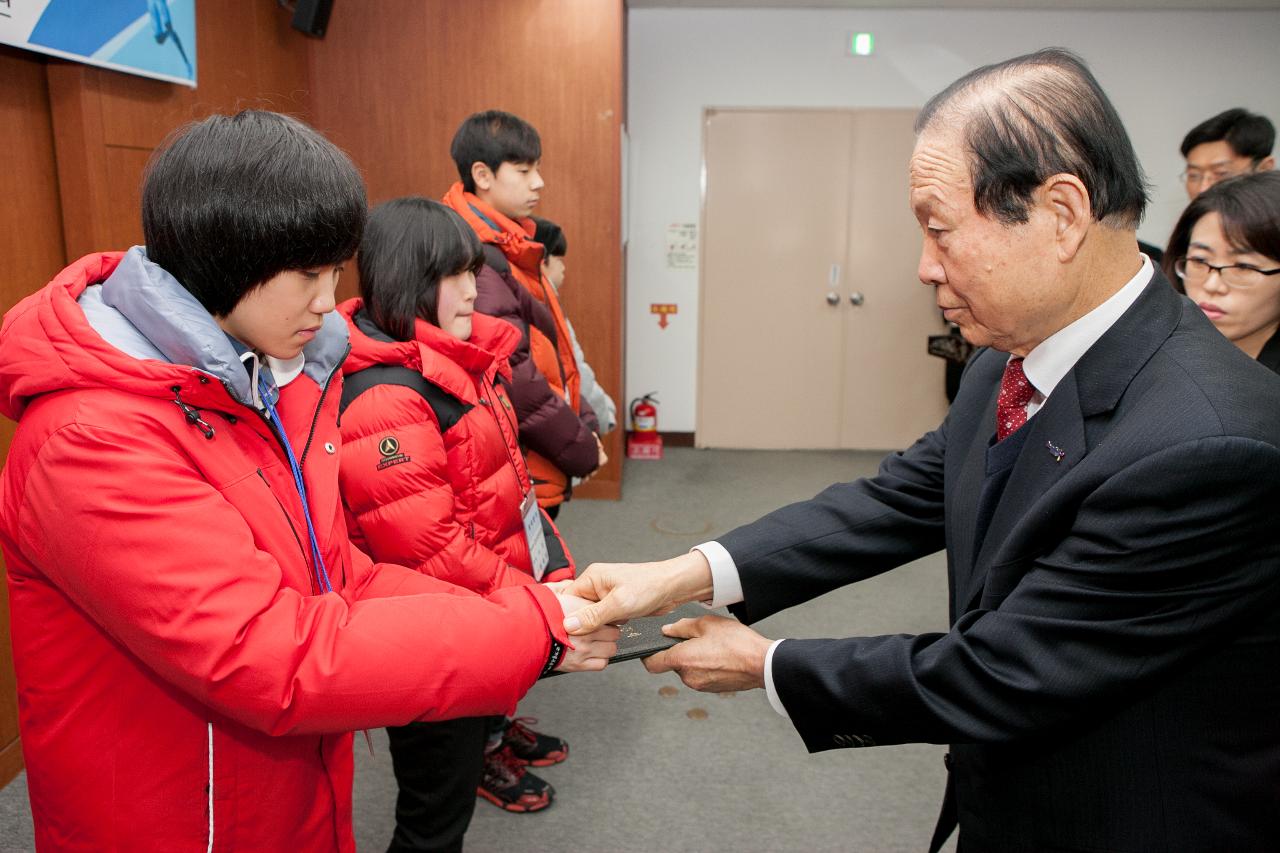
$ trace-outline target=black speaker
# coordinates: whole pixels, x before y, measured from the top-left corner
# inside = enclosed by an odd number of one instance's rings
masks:
[[[323,38],[326,31],[333,5],[333,0],[296,0],[294,15],[292,21],[292,27],[310,36],[317,38]]]

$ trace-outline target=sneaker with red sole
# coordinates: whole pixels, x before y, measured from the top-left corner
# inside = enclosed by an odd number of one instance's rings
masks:
[[[504,746],[485,755],[482,779],[477,791],[478,796],[507,811],[519,813],[538,812],[550,806],[554,798],[554,790],[550,784],[526,770],[524,763],[517,758],[509,747]]]
[[[528,727],[538,721],[534,718],[521,717],[511,719],[503,736],[502,747],[509,747],[516,758],[526,765],[537,767],[551,766],[567,759],[570,750],[567,742],[560,738],[539,733]]]

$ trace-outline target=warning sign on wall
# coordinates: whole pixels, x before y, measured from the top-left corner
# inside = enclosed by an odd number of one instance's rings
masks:
[[[650,310],[652,314],[658,315],[658,323],[659,327],[665,329],[669,323],[668,316],[678,313],[678,307],[676,304],[662,303],[651,303]]]

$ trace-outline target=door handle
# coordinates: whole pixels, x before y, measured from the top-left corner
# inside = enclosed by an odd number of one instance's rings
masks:
[[[865,298],[861,292],[854,292],[850,294],[850,301],[853,306],[861,306],[864,304]]]
[[[838,305],[840,298],[838,294],[834,291],[830,291],[826,296],[826,301],[829,305],[834,306]]]

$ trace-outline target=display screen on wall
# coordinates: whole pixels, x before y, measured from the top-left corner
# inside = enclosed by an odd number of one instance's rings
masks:
[[[0,0],[0,43],[106,68],[196,87],[195,0]]]

